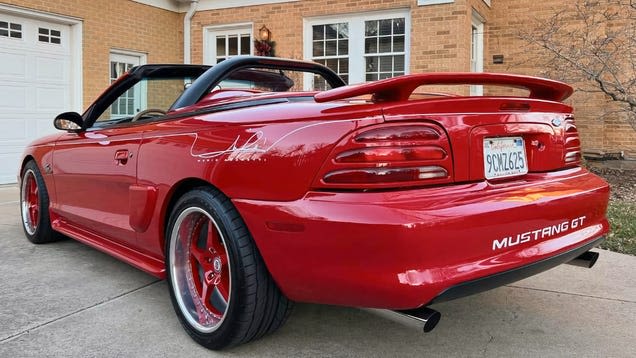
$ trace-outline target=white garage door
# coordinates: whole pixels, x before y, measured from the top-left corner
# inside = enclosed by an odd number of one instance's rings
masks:
[[[0,9],[0,184],[15,182],[18,169],[20,156],[26,144],[37,137],[55,132],[52,123],[54,117],[61,112],[72,109],[71,76],[71,30],[70,26],[3,13]]]

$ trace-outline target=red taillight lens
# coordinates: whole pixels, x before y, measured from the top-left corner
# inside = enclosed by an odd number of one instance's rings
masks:
[[[569,117],[565,119],[564,128],[564,163],[566,167],[576,166],[580,165],[581,159],[581,145],[577,128],[574,122],[574,118]]]
[[[324,177],[324,181],[327,183],[352,184],[396,183],[405,182],[411,182],[424,179],[445,178],[448,176],[448,172],[443,168],[438,166],[430,166],[426,167],[402,168],[371,168],[343,170],[331,172]]]
[[[444,130],[434,123],[410,123],[406,124],[385,124],[356,131],[345,138],[335,147],[331,157],[323,166],[314,186],[326,188],[359,189],[390,188],[439,184],[452,182],[452,161],[449,142]]]
[[[387,147],[365,148],[351,150],[341,153],[336,156],[335,161],[339,163],[394,162],[420,160],[438,160],[446,157],[446,153],[441,147],[431,147],[415,146],[413,147]]]
[[[440,139],[440,133],[434,129],[429,127],[415,126],[401,126],[397,131],[395,127],[386,127],[374,129],[356,135],[355,141],[360,142],[367,142],[400,141],[422,141]]]

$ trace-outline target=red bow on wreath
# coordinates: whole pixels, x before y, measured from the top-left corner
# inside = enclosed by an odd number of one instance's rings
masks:
[[[258,41],[254,41],[254,46],[256,50],[256,55],[259,56],[273,56],[273,42],[262,40],[256,40]]]

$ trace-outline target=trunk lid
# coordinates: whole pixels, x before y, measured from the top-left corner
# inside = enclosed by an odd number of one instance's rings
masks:
[[[492,97],[457,97],[434,100],[418,101],[387,106],[383,109],[386,122],[410,121],[421,121],[434,123],[445,130],[450,141],[454,167],[454,182],[481,180],[485,179],[500,180],[517,178],[526,173],[547,172],[580,165],[580,143],[572,115],[572,108],[561,103],[549,101],[524,98]],[[489,149],[502,143],[515,144],[518,150],[512,152],[507,149],[494,153]],[[493,173],[504,173],[509,169],[513,171],[501,177],[492,177]]]

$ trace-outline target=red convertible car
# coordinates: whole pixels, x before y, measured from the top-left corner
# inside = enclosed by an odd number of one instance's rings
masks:
[[[572,88],[560,82],[531,77],[488,73],[438,73],[416,74],[348,86],[331,70],[315,63],[271,58],[237,57],[211,67],[198,65],[145,65],[133,68],[113,83],[82,115],[67,111],[53,121],[61,133],[34,141],[26,149],[20,170],[21,216],[26,237],[34,243],[51,242],[64,235],[88,244],[168,282],[175,311],[189,336],[212,350],[251,341],[282,326],[294,301],[384,309],[420,322],[426,332],[432,329],[441,316],[428,305],[500,286],[569,261],[591,266],[599,254],[591,252],[609,230],[605,214],[610,190],[605,182],[580,166],[580,142],[571,107],[561,102],[572,93]],[[527,96],[474,96],[422,93],[424,86],[461,84],[525,88]]]

